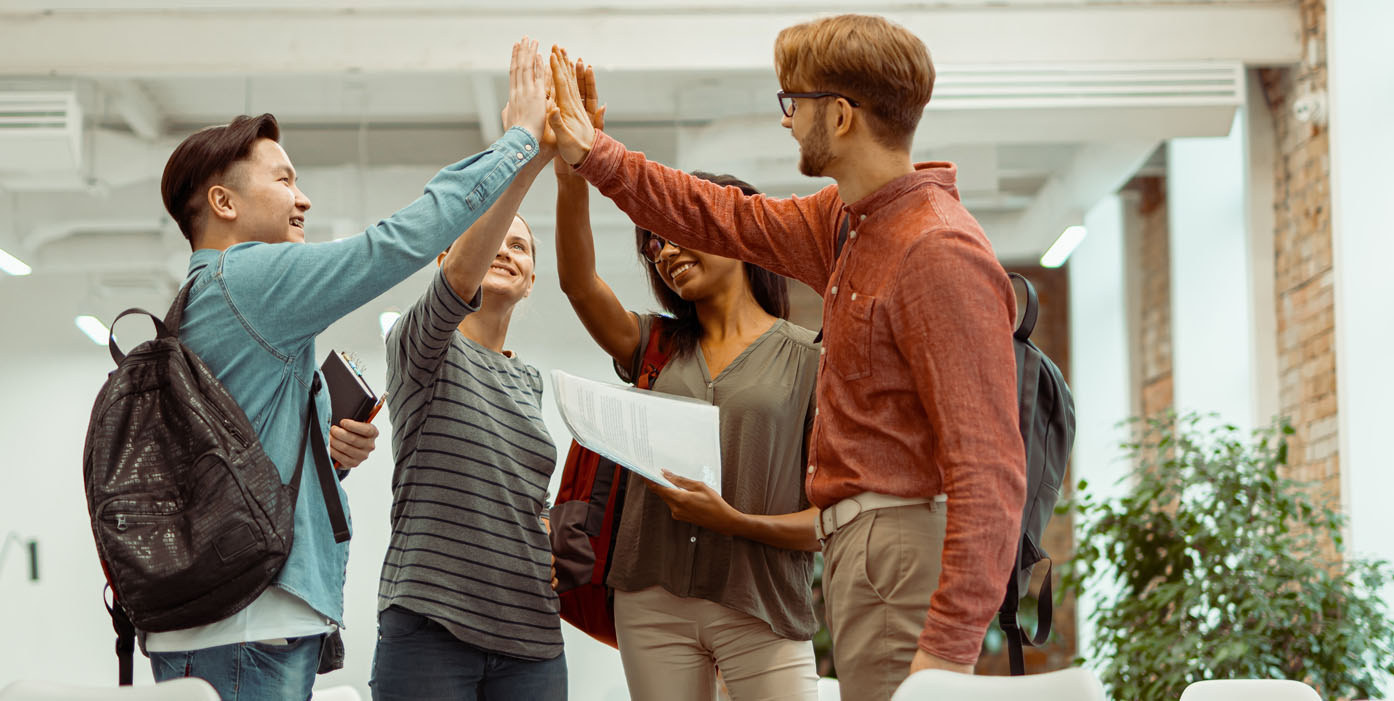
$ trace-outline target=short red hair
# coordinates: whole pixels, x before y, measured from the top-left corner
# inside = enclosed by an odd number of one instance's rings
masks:
[[[775,69],[782,88],[790,92],[832,91],[845,94],[858,101],[867,112],[878,140],[888,146],[908,149],[919,121],[931,96],[935,74],[929,53],[923,42],[907,29],[880,16],[845,14],[816,20],[784,28],[775,41]]]

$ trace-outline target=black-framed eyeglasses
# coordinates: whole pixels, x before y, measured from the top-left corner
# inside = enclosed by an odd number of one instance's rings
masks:
[[[792,118],[795,111],[795,105],[794,98],[812,98],[835,97],[844,99],[854,108],[859,107],[859,101],[840,93],[828,91],[806,92],[792,92],[778,91],[777,96],[781,110],[784,116]]]
[[[642,251],[644,258],[655,265],[659,263],[662,252],[666,246],[671,245],[675,248],[681,250],[677,244],[660,237],[653,233],[649,232],[644,244]]]

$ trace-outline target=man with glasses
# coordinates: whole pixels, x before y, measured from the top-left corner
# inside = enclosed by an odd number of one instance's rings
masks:
[[[887,699],[908,673],[929,667],[971,673],[987,627],[1002,601],[1014,554],[1027,477],[1018,420],[1012,334],[1016,305],[1011,285],[981,228],[959,201],[952,163],[913,163],[909,155],[915,129],[932,92],[934,71],[926,48],[911,32],[878,16],[842,15],[788,27],[774,44],[783,121],[800,147],[800,172],[837,181],[813,196],[778,199],[744,195],[648,161],[592,127],[588,112],[595,111],[593,76],[554,46],[552,59],[558,107],[550,116],[561,156],[641,227],[667,233],[676,244],[751,262],[823,290],[823,352],[806,487],[810,500],[821,509],[817,527],[826,558],[824,593],[844,699]]]

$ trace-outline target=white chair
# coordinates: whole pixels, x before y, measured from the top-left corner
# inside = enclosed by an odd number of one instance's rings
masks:
[[[1186,687],[1181,696],[1181,701],[1320,701],[1321,698],[1313,688],[1299,681],[1285,680],[1270,680],[1241,679],[1237,680],[1211,680],[1192,683]]]
[[[1036,701],[1106,701],[1103,688],[1093,673],[1083,668],[1071,668],[1049,673],[1019,676],[982,676],[962,674],[940,670],[925,670],[912,675],[903,682],[893,695],[892,701],[923,701],[949,699],[970,699],[974,701],[1020,701],[1027,698]]]
[[[92,686],[42,681],[16,681],[0,690],[0,701],[220,701],[220,697],[210,684],[199,678],[178,678],[152,685],[130,686]]]
[[[818,701],[841,701],[840,690],[840,686],[837,679],[820,677],[817,683]]]
[[[350,685],[341,685],[322,689],[317,689],[313,691],[311,701],[361,701],[362,697],[356,688]]]

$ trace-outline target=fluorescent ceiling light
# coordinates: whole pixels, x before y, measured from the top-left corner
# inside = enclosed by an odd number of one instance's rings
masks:
[[[29,275],[32,271],[31,267],[12,255],[0,248],[0,270],[14,276],[24,276]]]
[[[95,343],[100,346],[107,346],[110,333],[108,328],[99,320],[96,317],[88,315],[80,315],[75,318],[75,325]]]
[[[1049,268],[1057,268],[1064,264],[1073,252],[1086,236],[1086,229],[1082,226],[1075,225],[1066,228],[1057,239],[1041,257],[1039,262],[1042,267]]]
[[[400,317],[402,313],[395,311],[386,311],[380,314],[379,319],[380,327],[383,338],[387,336],[392,327]]]

